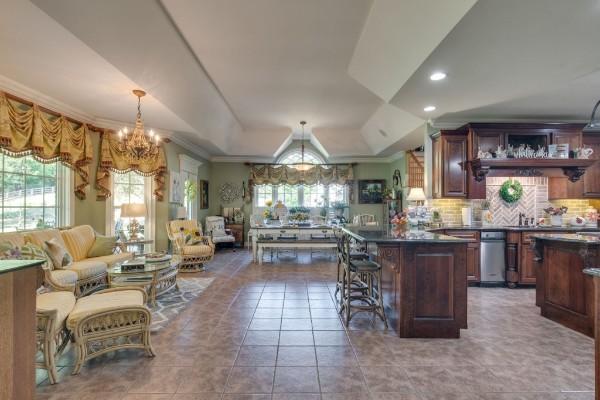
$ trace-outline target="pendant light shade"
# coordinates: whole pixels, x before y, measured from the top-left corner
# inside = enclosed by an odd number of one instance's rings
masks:
[[[595,105],[592,112],[589,123],[583,128],[583,132],[586,133],[599,133],[600,135],[600,120],[596,120],[596,113],[598,108],[600,104],[600,99]]]

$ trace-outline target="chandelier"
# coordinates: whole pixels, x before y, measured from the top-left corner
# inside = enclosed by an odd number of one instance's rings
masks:
[[[294,166],[297,170],[304,171],[306,171],[310,169],[314,166],[314,164],[305,162],[304,158],[305,152],[304,138],[305,134],[304,128],[306,124],[306,121],[300,121],[300,125],[302,126],[302,131],[301,152],[301,163]]]
[[[146,134],[141,116],[141,98],[147,94],[142,90],[137,89],[132,91],[134,95],[138,97],[137,115],[133,132],[129,133],[127,126],[118,131],[119,143],[119,150],[128,154],[131,159],[136,160],[154,156],[158,153],[159,137],[152,129]]]

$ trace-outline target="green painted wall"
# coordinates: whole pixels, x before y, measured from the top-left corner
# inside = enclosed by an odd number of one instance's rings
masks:
[[[86,224],[91,225],[98,233],[105,234],[105,223],[107,202],[103,200],[96,200],[97,192],[94,185],[99,155],[99,149],[100,139],[99,135],[92,135],[93,153],[93,159],[90,170],[91,174],[90,179],[91,185],[88,187],[87,198],[84,200],[75,199],[74,225],[81,225]],[[169,180],[167,175],[164,201],[156,203],[155,216],[156,220],[155,227],[155,250],[166,250],[168,246],[168,238],[166,232],[166,222],[173,218],[178,204],[168,203],[169,195],[169,191],[168,184]],[[210,163],[186,149],[173,142],[164,144],[168,170],[179,172],[179,154],[185,154],[197,160],[202,162],[198,172],[198,179],[210,180]],[[209,210],[199,210],[199,220],[203,221],[205,216],[209,215]]]
[[[239,199],[230,204],[222,204],[219,193],[221,186],[228,182],[240,186],[248,181],[249,173],[249,167],[241,163],[211,163],[199,157],[190,151],[170,141],[165,146],[168,170],[179,172],[179,154],[185,154],[203,163],[198,172],[198,179],[209,180],[209,208],[205,210],[198,210],[200,223],[204,226],[205,217],[211,215],[220,215],[223,207],[241,207],[245,215],[246,228],[252,211],[252,204]],[[90,224],[97,232],[105,234],[106,201],[96,200],[97,193],[94,184],[99,152],[99,136],[93,135],[92,140],[94,148],[94,157],[91,167],[90,185],[86,200],[75,200],[75,216],[74,225]],[[390,163],[360,163],[354,167],[355,179],[385,179],[389,188],[392,183],[391,179],[394,169],[400,169],[403,175],[403,181],[406,182],[406,165],[404,157]],[[166,250],[168,246],[168,240],[165,227],[167,221],[173,218],[178,204],[169,203],[168,176],[164,201],[156,203],[156,223],[155,246],[156,250]],[[350,217],[359,214],[366,213],[375,215],[378,221],[382,221],[383,213],[383,205],[358,204],[357,183],[354,187],[354,194],[355,200],[350,205],[349,213]]]

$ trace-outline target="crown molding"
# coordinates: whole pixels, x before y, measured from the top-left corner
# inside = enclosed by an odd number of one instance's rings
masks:
[[[340,157],[332,157],[327,159],[327,163],[391,163],[403,157],[405,153],[403,150],[389,156],[381,157],[356,156]],[[210,158],[210,162],[233,163],[252,163],[256,164],[267,163],[273,163],[276,159],[267,157],[243,156],[215,156]]]
[[[473,118],[475,119],[463,120],[458,120],[454,121],[450,120],[441,120],[443,121],[435,120],[431,121],[430,126],[436,129],[446,129],[451,130],[459,128],[470,123],[567,123],[573,123],[577,124],[590,122],[588,119],[579,119],[573,118],[569,119],[535,118]]]

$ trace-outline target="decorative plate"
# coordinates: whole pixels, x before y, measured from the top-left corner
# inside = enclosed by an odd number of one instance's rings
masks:
[[[240,198],[241,198],[241,189],[235,185],[230,183],[226,183],[221,186],[220,191],[220,199],[225,203],[230,203]]]

